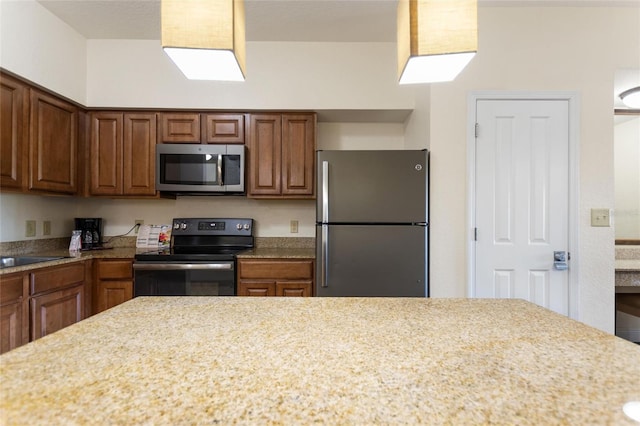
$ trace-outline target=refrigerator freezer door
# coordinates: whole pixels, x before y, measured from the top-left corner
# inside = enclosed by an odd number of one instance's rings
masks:
[[[318,225],[316,231],[317,251],[316,258],[317,262],[315,283],[317,296],[332,297],[342,296],[375,297],[424,297],[428,295],[427,283],[427,226],[375,225]]]
[[[318,151],[317,174],[317,214],[316,218],[318,223],[426,223],[428,207],[428,151],[407,150],[401,151],[391,150],[389,151]]]

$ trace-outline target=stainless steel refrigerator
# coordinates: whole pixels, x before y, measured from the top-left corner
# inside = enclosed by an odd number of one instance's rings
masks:
[[[429,297],[428,275],[429,157],[427,150],[391,150],[387,151],[317,151],[316,263],[316,296],[420,297]]]

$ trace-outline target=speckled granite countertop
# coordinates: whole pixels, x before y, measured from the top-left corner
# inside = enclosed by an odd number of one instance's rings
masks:
[[[20,251],[21,247],[27,248],[23,242],[9,243],[17,248],[2,255],[51,256],[59,256],[64,258],[58,260],[2,269],[0,269],[0,275],[31,270],[51,266],[90,259],[119,258],[128,258],[133,259],[136,253],[151,251],[149,248],[121,247],[115,247],[103,250],[82,251],[74,256],[66,248],[56,249],[45,249],[34,251]],[[239,255],[238,258],[315,258],[315,240],[310,238],[265,237],[256,237],[255,243],[256,247]],[[53,239],[53,244],[60,245],[60,239]],[[42,245],[46,247],[51,242],[43,240]],[[27,241],[32,246],[37,242]],[[135,239],[128,242],[135,245]]]
[[[640,347],[631,343],[520,300],[348,298],[260,298],[157,297],[135,299],[0,356],[0,424],[26,424],[366,424],[571,424],[634,424],[621,410],[626,401],[640,401]]]
[[[133,259],[136,252],[136,248],[115,248],[111,249],[87,251],[83,251],[76,253],[71,253],[67,250],[62,249],[58,250],[50,250],[42,252],[32,253],[27,254],[26,256],[59,256],[63,258],[56,260],[31,264],[27,265],[0,269],[0,276],[11,273],[27,271],[35,269],[91,259],[126,258]]]
[[[237,255],[237,258],[241,259],[258,258],[300,258],[308,258],[315,259],[315,249],[309,248],[289,248],[285,247],[281,248],[267,247],[265,248],[257,248],[243,252]]]
[[[615,275],[615,284],[617,293],[624,292],[636,292],[637,288],[640,287],[640,247],[636,246],[616,246]]]

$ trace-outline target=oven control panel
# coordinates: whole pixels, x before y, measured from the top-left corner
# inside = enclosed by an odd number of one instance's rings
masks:
[[[244,235],[253,236],[253,219],[245,218],[177,218],[173,220],[173,235]]]

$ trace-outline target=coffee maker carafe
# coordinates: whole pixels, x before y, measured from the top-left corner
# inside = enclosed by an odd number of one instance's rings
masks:
[[[75,229],[81,231],[81,246],[83,250],[95,249],[101,247],[102,243],[102,218],[75,218]]]

